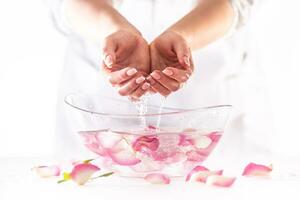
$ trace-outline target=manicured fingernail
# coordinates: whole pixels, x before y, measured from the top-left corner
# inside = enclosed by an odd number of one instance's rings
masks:
[[[162,72],[168,76],[172,76],[173,75],[173,71],[169,69],[165,69],[166,70],[162,70],[164,71]]]
[[[182,76],[181,79],[182,81],[186,81],[188,79],[187,76]]]
[[[149,76],[148,75],[147,80],[150,84],[150,85],[154,85],[156,82],[156,80],[155,82],[151,76]]]
[[[108,68],[112,68],[112,66],[111,66],[113,63],[112,56],[111,55],[107,55],[105,58],[105,64],[106,64]]]
[[[190,66],[190,62],[188,57],[186,56],[185,55],[184,60],[185,64],[189,66]]]
[[[144,80],[145,82],[145,77],[142,76],[136,79],[136,84],[139,84],[143,82]]]
[[[137,70],[134,68],[130,69],[125,73],[129,76],[131,76],[137,73]]]
[[[150,86],[150,84],[148,83],[144,83],[142,87],[143,90],[147,90]]]
[[[155,79],[158,80],[162,77],[156,72],[155,74],[155,72],[150,75]]]

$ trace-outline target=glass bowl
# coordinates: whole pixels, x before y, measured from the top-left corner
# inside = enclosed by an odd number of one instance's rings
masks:
[[[72,116],[78,133],[87,149],[98,155],[101,167],[107,170],[111,170],[123,176],[142,177],[150,173],[164,173],[172,177],[184,175],[193,168],[206,160],[220,140],[231,109],[231,105],[220,105],[216,106],[191,109],[171,108],[147,104],[145,100],[137,103],[112,98],[99,95],[77,94],[70,94],[65,97],[65,102],[71,107],[74,112]]]

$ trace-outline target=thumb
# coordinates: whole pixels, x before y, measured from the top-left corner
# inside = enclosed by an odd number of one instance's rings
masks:
[[[108,68],[112,68],[116,61],[116,54],[117,44],[112,40],[106,40],[104,43],[102,50],[102,59],[104,63]]]
[[[186,41],[178,41],[174,46],[174,50],[177,56],[177,58],[180,64],[185,68],[190,68],[191,64],[190,58],[191,59],[190,53],[190,49],[189,48],[185,42]]]

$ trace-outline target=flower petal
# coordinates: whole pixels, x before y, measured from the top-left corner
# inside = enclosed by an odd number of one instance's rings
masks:
[[[145,180],[153,184],[168,184],[170,183],[170,179],[167,175],[159,173],[151,173],[153,174],[149,174],[144,177]]]
[[[58,176],[60,175],[60,170],[59,166],[54,165],[52,166],[38,166],[31,169],[36,172],[40,177],[45,178],[49,177]]]
[[[123,139],[121,135],[115,133],[109,132],[100,132],[95,135],[95,136],[99,142],[100,144],[103,148],[112,148],[116,145]]]
[[[202,135],[204,136],[199,136],[195,138],[194,137],[193,144],[195,147],[203,149],[208,147],[212,142],[213,141],[209,138],[211,137],[206,136]]]
[[[135,165],[141,162],[141,160],[137,158],[136,159],[136,155],[128,149],[123,149],[125,150],[117,151],[118,152],[108,151],[108,153],[109,155],[114,162],[120,165],[129,166]]]
[[[83,164],[79,164],[74,167],[70,175],[73,181],[80,185],[84,185],[90,178],[94,173],[100,170],[100,168],[92,164],[88,163],[81,163]]]
[[[145,148],[148,149],[152,151],[156,151],[158,149],[159,145],[159,140],[154,136],[143,136],[141,137],[140,137],[133,142],[132,146],[135,151],[142,151],[144,147]]]
[[[228,177],[220,175],[212,175],[207,178],[206,184],[209,185],[221,187],[229,187],[235,182],[236,178],[234,177]]]
[[[191,170],[191,172],[187,175],[186,180],[187,181],[193,181],[205,183],[206,182],[208,177],[214,175],[221,175],[223,174],[223,170],[221,170],[211,171],[206,168],[202,166],[196,166],[195,168]]]
[[[272,165],[268,166],[263,165],[254,163],[249,163],[245,168],[242,175],[245,176],[268,176],[273,169]]]
[[[194,174],[200,171],[210,171],[205,167],[201,166],[197,166],[191,170],[188,174],[186,178],[186,181],[189,181],[193,175]]]

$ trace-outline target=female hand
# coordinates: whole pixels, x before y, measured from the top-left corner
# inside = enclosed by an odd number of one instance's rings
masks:
[[[150,71],[150,59],[148,43],[138,32],[130,30],[124,29],[126,30],[120,30],[112,34],[105,38],[102,49],[103,53],[103,59],[102,68],[109,76],[109,80],[112,85],[118,87],[118,91],[120,95],[129,97],[137,99],[143,95],[147,91],[150,85],[144,81],[148,75]]]
[[[185,40],[182,36],[177,33],[173,31],[166,31],[157,38],[150,44],[151,70],[151,74],[146,78],[150,83],[152,89],[157,92],[164,96],[168,96],[171,92],[175,92],[181,87],[183,83],[187,81],[194,69],[191,52]]]

